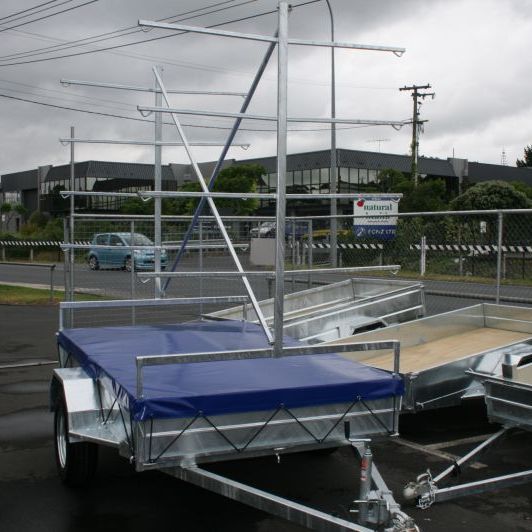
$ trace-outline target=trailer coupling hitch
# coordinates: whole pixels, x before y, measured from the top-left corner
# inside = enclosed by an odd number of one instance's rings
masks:
[[[435,501],[435,494],[437,487],[434,481],[430,470],[427,470],[427,472],[420,475],[413,481],[406,484],[403,490],[403,495],[406,500],[413,500],[417,499],[417,502],[416,506],[421,509],[428,509]]]
[[[369,495],[369,498],[365,500],[356,500],[352,503],[357,506],[352,508],[349,511],[356,514],[362,509],[365,515],[365,524],[371,524],[380,526],[384,525],[383,532],[419,532],[419,529],[412,518],[400,510],[395,512],[391,509],[389,504],[382,496],[381,492],[372,490]]]

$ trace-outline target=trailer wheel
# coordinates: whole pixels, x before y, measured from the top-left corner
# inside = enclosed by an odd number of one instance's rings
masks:
[[[55,411],[54,421],[55,435],[55,452],[57,469],[59,476],[63,483],[73,487],[80,487],[85,486],[90,483],[95,474],[97,463],[98,449],[96,444],[88,442],[70,443],[68,432],[68,418],[64,398],[61,398]]]

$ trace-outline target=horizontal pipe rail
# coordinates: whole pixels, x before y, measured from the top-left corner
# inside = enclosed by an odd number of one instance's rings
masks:
[[[70,301],[61,302],[59,306],[59,330],[63,330],[64,326],[64,311],[74,309],[115,308],[124,308],[156,306],[166,306],[202,304],[228,304],[241,303],[245,304],[249,302],[248,296],[216,296],[214,297],[200,297],[157,299],[141,299],[119,300]]]
[[[96,82],[77,80],[71,80],[61,79],[60,82],[63,86],[77,85],[124,90],[155,93],[156,92],[160,92],[160,89],[153,87],[149,87],[126,85],[101,82]],[[199,95],[232,96],[245,97],[247,94],[243,92],[217,91],[185,90],[177,89],[166,89],[166,93],[175,94]]]
[[[404,218],[420,216],[447,216],[470,215],[480,216],[499,213],[508,214],[527,214],[532,215],[532,209],[505,209],[503,210],[467,211],[451,211],[429,212],[405,213],[399,213],[391,215],[385,214],[379,215],[379,217],[388,218]],[[136,220],[153,220],[153,215],[107,214],[83,213],[74,213],[74,217],[82,219],[95,219],[117,220],[121,219]],[[339,214],[335,216],[326,215],[285,217],[288,220],[292,220],[296,222],[307,222],[311,220],[349,219],[358,218],[353,215],[347,215]],[[220,217],[227,221],[248,221],[252,222],[267,221],[275,221],[275,216],[237,216],[231,215]],[[160,219],[171,221],[191,221],[192,215],[162,215]],[[213,221],[215,217],[207,215],[203,215],[200,220],[207,221]],[[397,197],[397,194],[382,194],[383,199],[391,197]],[[356,198],[370,196],[373,194],[353,194]],[[323,195],[327,200],[328,195]],[[301,196],[310,196],[310,194]]]
[[[153,146],[168,146],[183,147],[185,143],[181,142],[159,141],[141,141],[132,139],[128,140],[102,139],[70,138],[60,138],[59,141],[65,145],[69,143],[76,144],[76,143],[83,144],[103,144],[126,145]],[[215,147],[224,146],[224,144],[220,142],[205,142],[190,142],[188,145],[198,147]],[[250,143],[233,143],[231,147],[240,147],[246,149],[250,147]]]
[[[137,380],[137,397],[143,397],[143,368],[147,366],[193,363],[270,358],[274,357],[274,350],[271,348],[261,349],[209,352],[142,356],[136,356]],[[394,355],[394,373],[398,375],[400,367],[400,342],[395,340],[340,344],[331,346],[322,345],[283,347],[281,353],[275,357],[304,356],[337,353],[364,352],[378,350],[392,350]]]
[[[177,272],[137,272],[138,277],[163,277],[167,278],[176,277],[198,277],[202,276],[219,277],[237,277],[242,276],[275,277],[275,271],[248,271],[240,272],[232,270],[233,271],[211,271],[193,272],[189,271]],[[322,274],[337,273],[353,273],[376,272],[390,271],[391,272],[400,272],[401,265],[388,265],[386,266],[350,267],[340,268],[322,268],[294,270],[285,270],[284,275]]]
[[[204,197],[209,198],[236,199],[246,200],[247,199],[277,199],[277,193],[248,193],[214,192],[172,191],[150,191],[128,192],[98,191],[83,191],[61,190],[60,195],[65,198],[71,196],[91,196],[135,198],[142,197],[140,198],[149,199],[158,197],[163,198],[177,198],[181,197],[192,198],[200,198]],[[289,193],[285,195],[287,200],[312,200],[345,199],[353,201],[359,198],[363,198],[364,194],[352,193],[302,194]],[[374,218],[397,217],[397,214],[391,215],[378,214],[378,215],[357,216],[349,215],[344,215],[343,218],[359,218],[363,219]],[[290,217],[286,219],[299,220],[308,220],[309,218]],[[238,219],[234,217],[224,217],[224,219]],[[392,197],[399,197],[402,195],[396,194]],[[255,220],[261,220],[264,218],[255,218]],[[310,219],[321,218],[317,216]]]
[[[142,106],[138,105],[137,110],[145,117],[153,113],[160,113],[193,115],[222,118],[244,119],[276,122],[278,117],[271,115],[257,115],[245,113],[223,112],[190,109],[148,106]],[[363,119],[339,118],[305,117],[288,117],[287,121],[293,123],[312,123],[335,124],[355,124],[362,125],[391,126],[400,128],[411,122],[407,121],[390,121]]]
[[[165,306],[182,305],[204,303],[242,303],[250,301],[247,296],[215,296],[209,297],[204,297],[175,298],[153,299],[140,299],[118,300],[71,301],[60,302],[60,310],[67,309],[102,308],[135,307],[156,306]]]
[[[166,23],[143,20],[138,21],[139,26],[152,28],[172,30],[216,36],[237,38],[262,42],[277,43],[279,38],[256,34],[242,33],[216,29],[199,27],[173,23]],[[366,50],[371,51],[382,51],[391,52],[398,55],[402,55],[406,48],[398,47],[358,44],[353,43],[296,39],[288,39],[286,43],[294,45],[325,47]]]

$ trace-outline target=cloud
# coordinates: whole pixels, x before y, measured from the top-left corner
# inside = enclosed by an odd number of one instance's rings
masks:
[[[455,153],[472,160],[498,163],[504,145],[510,162],[521,156],[523,147],[532,142],[530,94],[532,79],[531,32],[527,0],[399,0],[330,0],[334,10],[336,40],[407,47],[407,52],[401,59],[387,53],[338,50],[336,54],[338,117],[378,119],[408,119],[413,112],[410,95],[397,89],[403,85],[430,83],[437,94],[435,101],[425,101],[420,113],[428,121],[420,143],[423,154],[444,158]],[[135,105],[152,105],[153,95],[83,87],[60,87],[58,79],[68,78],[153,86],[152,64],[163,64],[166,86],[195,89],[248,90],[266,48],[266,44],[194,35],[182,35],[108,52],[18,66],[0,66],[0,93],[54,104],[140,118]],[[79,114],[0,98],[1,129],[0,174],[68,160],[68,148],[61,147],[57,138],[68,135],[71,124],[79,136],[99,138],[153,138],[152,124]],[[138,18],[157,19],[199,8],[197,1],[188,0],[170,4],[163,0],[108,0],[10,31],[0,32],[1,56],[97,34],[136,24]],[[289,53],[289,114],[293,116],[330,116],[330,50],[291,46]],[[390,128],[338,128],[338,147],[376,150],[375,139],[390,139],[381,143],[381,151],[408,153],[411,133],[409,126],[398,132]],[[290,16],[290,35],[301,38],[329,39],[330,25],[324,1],[293,10]],[[276,0],[235,1],[219,7],[236,6],[186,22],[191,24],[206,25],[276,9]],[[76,159],[153,161],[151,149],[131,147],[80,146],[76,148]],[[273,56],[250,108],[250,112],[273,115],[276,110],[276,60]],[[237,158],[273,155],[275,148],[275,133],[241,131],[237,139],[253,144],[246,153],[236,149],[229,155]],[[331,134],[321,126],[314,126],[322,131],[289,133],[290,152],[328,148]],[[174,96],[172,100],[174,106],[238,111],[241,99]],[[223,29],[272,35],[276,26],[275,15],[271,14],[228,25]],[[224,140],[228,131],[187,127],[191,140]],[[153,30],[98,44],[108,45],[167,35],[165,31]],[[191,117],[183,117],[183,122],[229,127],[232,120]],[[12,0],[2,2],[0,17],[31,5]],[[165,150],[164,162],[186,162],[182,149]],[[196,149],[199,160],[217,159],[218,149]],[[245,120],[243,128],[274,128],[274,124]],[[164,135],[173,141],[176,137],[172,128],[166,126]],[[205,0],[201,5],[216,9],[217,0]],[[298,129],[308,129],[312,126],[293,125]]]

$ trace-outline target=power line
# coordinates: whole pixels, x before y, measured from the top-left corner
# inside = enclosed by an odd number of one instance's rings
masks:
[[[6,28],[0,29],[0,33],[9,30],[23,26],[29,24],[50,18],[64,13],[72,11],[85,6],[91,4],[98,2],[100,0],[91,0],[76,6],[71,7],[39,18],[29,21],[24,22],[17,25]]]
[[[107,113],[65,106],[38,101],[0,93],[0,98],[4,98],[17,101],[39,105],[52,108],[71,111],[84,113],[94,115],[147,123],[153,123],[154,121],[149,119],[120,115],[112,113]],[[191,124],[183,123],[182,126],[203,129],[230,130],[232,127],[196,124]],[[311,132],[330,131],[327,126],[322,128],[299,128],[289,129],[289,132]],[[276,129],[258,128],[240,128],[239,131],[260,132],[276,132]],[[355,126],[336,127],[339,129],[346,130],[355,129],[359,129],[371,127],[376,127],[373,125],[357,125]],[[169,125],[173,126],[174,122],[164,122],[164,125]]]
[[[185,31],[143,40],[101,48],[95,50],[91,50],[56,56],[48,58],[44,58],[25,61],[21,61],[1,64],[0,67],[21,65],[26,64],[43,62],[65,58],[74,57],[118,49],[140,44],[157,41],[170,38],[187,33],[189,33]],[[213,28],[237,22],[245,21],[271,14],[275,14],[277,9],[268,11],[215,24],[207,26],[205,28]],[[319,2],[322,0],[309,0],[309,1],[293,5],[292,9],[306,5]],[[95,2],[99,0],[91,0]]]
[[[59,0],[51,0],[37,5],[30,8],[25,9],[21,11],[16,12],[6,16],[0,17],[0,21],[28,12],[43,6],[57,2]]]
[[[102,41],[129,35],[135,33],[140,33],[142,30],[136,26],[128,26],[121,29],[111,31],[100,34],[71,41],[67,41],[54,45],[16,53],[0,56],[0,60],[7,59],[12,59],[18,57],[30,57],[47,53],[55,49],[60,49],[54,51],[62,51],[71,48],[76,48],[78,44],[83,45],[93,44]],[[169,21],[178,17],[182,17],[212,8],[221,6],[236,1],[234,0],[225,0],[211,5],[172,15],[158,20],[158,22]],[[221,10],[214,10],[212,11],[196,15],[200,16],[215,13]],[[187,17],[189,18],[178,19],[173,21],[181,21],[188,20],[196,17]],[[235,6],[226,6],[225,9],[229,9],[234,7],[238,7],[244,4],[238,4]],[[108,39],[99,39],[102,37],[108,37]],[[243,3],[249,3],[249,1]],[[114,37],[109,36],[114,35]]]
[[[42,9],[34,11],[30,13],[19,16],[7,22],[2,23],[2,25],[6,24],[10,24],[15,21],[29,17],[45,11],[59,7],[62,5],[73,2],[75,0],[64,0],[57,4],[51,6],[45,7]],[[16,15],[11,15],[4,18],[11,18]],[[29,12],[31,10],[24,10]],[[57,1],[59,0],[54,0]]]

